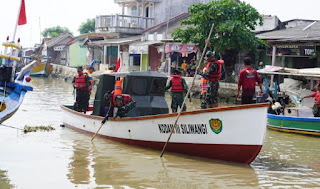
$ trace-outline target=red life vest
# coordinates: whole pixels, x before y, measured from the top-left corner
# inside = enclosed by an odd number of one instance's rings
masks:
[[[84,74],[83,73],[80,77],[78,74],[75,76],[75,84],[77,87],[80,86],[87,85],[86,79],[86,75]],[[77,90],[86,91],[90,90],[87,88],[77,88]]]
[[[122,96],[123,102],[122,100],[122,104],[123,106],[128,104],[132,101],[132,97],[130,95],[126,94],[120,94],[114,95],[114,92],[112,93],[113,97],[113,102],[112,102],[114,107],[118,107],[118,106],[116,102],[116,97],[118,96]]]
[[[208,80],[212,82],[217,81],[219,81],[221,76],[222,66],[222,65],[224,62],[223,60],[219,60],[215,62],[209,62],[207,65],[207,70],[210,70],[210,66],[214,63],[216,63],[218,66],[218,70],[219,71],[215,72],[210,73]]]
[[[171,92],[184,92],[184,87],[181,81],[181,76],[177,75],[172,75],[171,78],[172,76],[171,85]]]

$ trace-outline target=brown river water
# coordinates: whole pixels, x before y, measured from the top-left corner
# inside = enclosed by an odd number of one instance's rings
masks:
[[[122,188],[126,189],[137,188],[196,188],[320,188],[320,138],[316,137],[284,133],[267,130],[266,142],[257,158],[249,165],[205,159],[169,153],[165,153],[163,157],[159,158],[160,152],[121,144],[97,137],[91,142],[91,135],[77,132],[68,128],[60,127],[62,113],[58,104],[72,104],[74,100],[72,93],[73,89],[70,80],[66,82],[62,79],[52,78],[33,78],[32,83],[34,91],[28,92],[21,107],[14,116],[2,124],[22,129],[25,125],[32,126],[52,126],[57,130],[46,132],[41,131],[24,134],[21,130],[0,126],[0,189],[9,189],[13,188],[26,189],[35,189],[104,188]],[[190,110],[199,107],[199,99],[194,99],[192,103],[187,105]]]

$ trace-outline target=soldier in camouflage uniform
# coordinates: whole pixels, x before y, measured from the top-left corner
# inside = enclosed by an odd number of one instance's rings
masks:
[[[208,88],[205,96],[202,101],[201,106],[202,109],[217,107],[218,105],[218,100],[219,82],[220,78],[222,69],[222,65],[224,62],[223,60],[219,60],[214,62],[214,53],[210,51],[209,50],[206,54],[206,55],[208,59],[208,63],[206,67],[207,68],[205,72],[201,73],[202,76],[207,80],[208,80]]]
[[[175,75],[172,75],[172,78],[169,83],[165,88],[165,90],[167,90],[171,88],[171,94],[172,100],[171,105],[172,113],[177,112],[178,107],[182,108],[182,111],[186,111],[186,106],[182,107],[182,106],[184,99],[184,93],[185,95],[188,91],[188,87],[185,81],[181,76],[182,74],[182,70],[178,69],[176,70],[175,71]]]
[[[114,94],[114,91],[110,92],[107,92],[104,97],[106,101],[109,105],[109,108],[105,118],[102,122],[103,123],[105,123],[108,118],[109,117],[113,117],[113,113],[114,107],[117,107],[118,109],[116,113],[116,117],[126,117],[128,116],[128,112],[135,107],[136,103],[131,97],[130,95],[126,94]]]

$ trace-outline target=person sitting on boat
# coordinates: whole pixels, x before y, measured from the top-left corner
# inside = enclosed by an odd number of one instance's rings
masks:
[[[104,97],[106,101],[109,105],[108,111],[105,118],[102,123],[106,123],[105,122],[108,118],[109,117],[113,117],[113,112],[114,108],[118,108],[117,112],[115,117],[126,117],[128,116],[128,112],[135,107],[136,103],[135,101],[130,95],[126,94],[115,94],[115,92],[113,91],[111,92],[107,92]]]
[[[222,65],[224,62],[223,60],[219,60],[215,61],[215,54],[211,51],[207,51],[206,55],[208,63],[207,62],[206,71],[199,74],[202,75],[204,79],[208,80],[208,85],[206,95],[206,97],[202,99],[202,101],[201,105],[202,109],[209,108],[217,107],[218,105],[218,99],[219,83],[222,71]]]
[[[88,88],[89,89],[89,93],[91,96],[91,93],[93,85],[94,80],[93,79],[92,74],[94,71],[95,70],[94,67],[90,66],[92,67],[89,67],[88,71],[85,73],[88,77],[90,81],[91,84],[90,85]]]
[[[318,83],[314,88],[315,92],[308,96],[303,97],[301,100],[302,101],[303,99],[312,97],[315,98],[314,102],[313,111],[314,117],[320,117],[320,86]]]
[[[236,97],[237,98],[239,97],[240,89],[242,88],[241,100],[241,104],[252,104],[253,102],[253,97],[255,93],[256,83],[257,82],[258,83],[260,88],[260,92],[263,94],[262,86],[262,82],[256,70],[250,67],[251,63],[251,59],[249,57],[245,57],[243,60],[244,66],[245,68],[240,71],[238,81],[238,87]]]
[[[205,98],[206,98],[206,94],[208,86],[208,81],[202,76],[201,75],[201,80],[200,84],[201,90],[201,94],[200,99],[202,99],[201,104],[201,109],[205,109],[207,108],[207,104]],[[206,67],[207,63],[207,61],[205,61],[204,64],[203,73],[205,73],[207,69]]]
[[[72,82],[74,87],[76,90],[76,101],[74,105],[74,110],[81,112],[86,112],[88,109],[89,97],[90,99],[89,91],[89,87],[91,84],[88,75],[87,75],[83,73],[83,69],[80,65],[77,69],[77,73],[78,73],[74,78]]]
[[[172,99],[171,104],[171,108],[173,113],[177,112],[178,107],[182,108],[182,111],[186,111],[186,106],[182,107],[182,106],[184,99],[184,93],[185,95],[188,91],[188,87],[184,78],[181,77],[182,73],[182,70],[179,68],[177,68],[174,75],[171,75],[172,78],[169,83],[165,88],[165,90],[167,90],[171,88],[171,95]],[[190,95],[189,98],[191,101]]]

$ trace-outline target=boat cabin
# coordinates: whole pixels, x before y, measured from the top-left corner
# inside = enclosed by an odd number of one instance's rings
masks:
[[[111,91],[115,90],[115,83],[118,78],[123,78],[122,87],[122,94],[129,94],[136,102],[136,107],[129,112],[128,117],[137,117],[141,116],[161,114],[165,114],[169,113],[169,109],[166,101],[165,100],[165,91],[164,89],[168,79],[166,75],[162,73],[156,72],[146,72],[134,71],[136,72],[112,73],[104,74],[99,77],[99,82],[96,93],[94,102],[93,115],[102,116],[104,115],[104,107],[109,105],[104,101],[104,95],[107,91]]]

